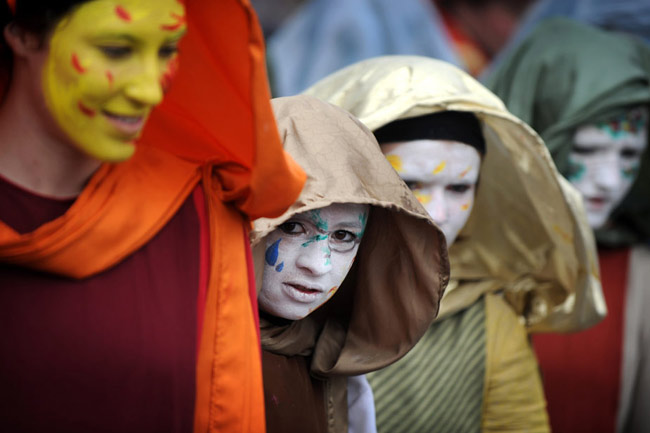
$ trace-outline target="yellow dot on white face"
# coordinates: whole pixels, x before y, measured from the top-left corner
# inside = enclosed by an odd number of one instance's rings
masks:
[[[463,211],[467,211],[469,209],[470,205],[469,203],[466,203],[462,205],[461,208]]]
[[[472,167],[470,164],[464,171],[460,173],[459,178],[462,179],[471,171]]]
[[[430,202],[431,202],[432,198],[431,195],[421,193],[417,191],[415,191],[413,192],[417,200],[422,204],[426,204]]]
[[[403,168],[402,161],[402,160],[398,155],[390,154],[385,156],[387,157],[386,158],[391,165],[395,171],[400,172],[402,171],[402,166]]]
[[[445,162],[447,161],[442,161],[441,163],[437,165],[433,171],[434,176],[435,175],[441,173],[445,168],[447,163]]]

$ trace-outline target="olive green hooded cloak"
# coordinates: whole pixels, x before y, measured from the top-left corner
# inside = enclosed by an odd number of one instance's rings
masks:
[[[650,104],[650,48],[642,41],[631,36],[608,32],[566,19],[558,18],[544,21],[487,79],[487,86],[501,98],[511,112],[533,127],[544,140],[560,172],[566,175],[569,169],[568,158],[572,145],[572,135],[579,125],[609,120],[634,106]],[[597,242],[609,245],[628,245],[650,239],[650,152],[646,151],[634,186],[612,216],[610,225],[596,232]],[[613,62],[607,52],[615,52],[617,61]]]

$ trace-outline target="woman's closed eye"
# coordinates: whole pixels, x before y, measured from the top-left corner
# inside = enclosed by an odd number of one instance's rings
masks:
[[[405,181],[406,185],[410,188],[408,189],[414,190],[421,189],[422,187],[422,183],[418,181]]]
[[[107,58],[116,60],[125,58],[131,54],[133,50],[130,46],[126,45],[101,45],[97,47]]]
[[[623,158],[630,159],[637,158],[641,156],[643,150],[631,147],[626,147],[621,150],[621,155]]]
[[[175,54],[177,54],[179,50],[177,44],[175,43],[173,44],[165,45],[160,48],[158,54],[160,58],[165,60],[168,59],[172,58]]]
[[[306,231],[303,225],[300,223],[293,221],[289,221],[280,225],[280,227],[279,227],[284,233],[294,235],[304,234]]]
[[[453,184],[447,185],[446,189],[449,191],[454,192],[452,193],[462,194],[468,191],[472,188],[472,185],[462,183],[464,184]]]
[[[572,152],[579,155],[584,155],[584,156],[596,154],[600,149],[599,147],[590,146],[574,145],[572,149]]]

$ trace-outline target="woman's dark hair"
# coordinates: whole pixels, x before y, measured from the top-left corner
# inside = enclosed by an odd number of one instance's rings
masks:
[[[15,11],[11,10],[6,0],[0,0],[0,21],[2,33],[0,37],[0,64],[4,70],[1,74],[7,74],[11,67],[13,54],[4,37],[4,30],[6,26],[12,23],[22,29],[39,37],[42,44],[59,21],[72,10],[74,6],[92,0],[15,0]]]
[[[416,117],[396,120],[375,130],[374,134],[379,144],[426,139],[437,140],[454,140],[472,146],[484,157],[486,151],[486,147],[480,121],[473,113],[457,111],[444,111]]]
[[[56,24],[77,5],[92,0],[15,0],[15,13],[11,11],[6,0],[0,0],[0,21],[3,30],[11,22],[25,30],[39,36],[44,39],[53,29]],[[3,46],[6,47],[6,43],[2,37]]]

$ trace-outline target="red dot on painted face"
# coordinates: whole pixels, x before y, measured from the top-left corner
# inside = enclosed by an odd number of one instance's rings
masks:
[[[108,80],[109,84],[109,86],[112,86],[114,81],[114,77],[112,73],[110,71],[106,71],[106,76]]]
[[[167,92],[178,70],[178,58],[176,57],[169,61],[167,69],[160,79],[160,83],[163,90],[163,92]]]
[[[121,6],[116,6],[115,11],[116,15],[122,20],[128,22],[132,21],[131,20],[131,16],[125,8]]]
[[[95,116],[96,112],[90,108],[86,106],[80,101],[78,103],[78,107],[83,114],[89,117],[93,117]]]
[[[172,24],[169,24],[161,25],[161,29],[165,31],[173,31],[177,30],[183,26],[186,22],[186,17],[181,15],[176,14],[172,12],[171,11],[170,15],[176,22]]]
[[[78,58],[77,54],[73,53],[71,57],[71,61],[72,65],[77,72],[81,74],[85,74],[86,70],[81,64]]]

